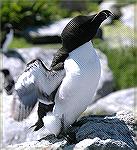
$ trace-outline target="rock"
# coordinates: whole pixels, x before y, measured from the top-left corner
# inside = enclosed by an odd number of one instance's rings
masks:
[[[24,48],[18,49],[18,52],[25,58],[26,62],[27,63],[34,59],[38,58],[44,61],[45,65],[48,67],[50,67],[50,65],[54,56],[54,53],[58,50],[56,49],[45,49],[38,47],[34,47],[30,48]]]
[[[135,21],[137,18],[135,14],[135,10],[134,12],[135,8],[136,6],[137,8],[137,4],[135,5],[131,4],[133,5],[128,5],[124,7],[121,8],[122,15],[121,20],[124,24],[131,28],[135,29],[137,26],[134,25],[136,25],[135,22]]]
[[[12,58],[10,57],[19,59],[24,63],[25,63],[25,59],[22,57],[23,56],[19,54],[21,53],[17,53],[19,52],[15,50],[17,49],[10,49],[6,52],[2,52],[2,54],[9,58]]]
[[[64,18],[66,19],[62,19],[58,21],[53,22],[52,24],[39,27],[29,28],[25,31],[25,36],[27,40],[31,41],[31,42],[36,44],[37,43],[56,43],[61,42],[61,40],[60,35],[62,31],[67,24],[71,19],[72,18]]]
[[[54,142],[52,143],[48,141],[42,140],[41,142],[37,141],[27,142],[25,142],[21,144],[16,144],[12,146],[8,146],[5,150],[26,150],[30,149],[37,150],[57,150],[59,147],[60,149],[66,144],[66,140],[61,140],[55,143]],[[4,150],[4,148],[2,149]]]
[[[101,138],[95,138],[93,139],[85,139],[81,141],[77,144],[74,146],[73,144],[73,149],[76,150],[84,150],[82,149],[91,150],[101,150],[99,149],[104,150],[117,150],[115,149],[120,150],[130,150],[132,149],[128,147],[127,144],[124,143],[123,145],[122,142],[118,141],[110,140],[111,139],[103,140],[99,139]],[[68,149],[72,147],[70,145],[67,149],[70,150]],[[65,148],[64,150],[66,150]]]
[[[12,104],[13,97],[12,95],[8,96],[4,91],[1,96],[0,94],[0,97],[2,97],[2,101],[3,100],[1,104],[3,106],[1,106],[2,108],[0,113],[1,113],[3,125],[2,128],[2,141],[0,146],[4,147],[10,144],[15,144],[25,142],[27,134],[31,132],[31,130],[29,129],[31,125],[34,125],[37,119],[37,105],[34,109],[30,115],[27,119],[21,122],[18,122],[14,120],[11,116],[11,102]]]
[[[77,128],[73,134],[75,134],[75,139],[69,143],[69,138],[67,141],[63,138],[59,139],[52,135],[47,138],[40,140],[42,141],[38,141],[26,142],[21,144],[11,145],[5,148],[5,150],[11,149],[17,150],[26,149],[41,150],[46,149],[50,150],[55,149],[71,150],[69,149],[80,150],[84,149],[91,150],[135,150],[137,147],[134,140],[134,135],[133,126],[135,125],[133,113],[122,111],[113,115],[99,116],[89,116],[81,118],[80,120],[73,124],[67,132],[68,136],[71,137],[72,131],[73,130]],[[47,139],[50,138],[50,140]]]
[[[137,93],[137,88],[129,88],[131,89],[126,89],[118,91],[108,95],[108,96],[105,97],[100,99],[94,104],[88,107],[86,111],[82,114],[84,115],[95,114],[112,114],[122,110],[128,111],[132,111],[134,114],[133,110],[134,112],[134,107],[135,93]]]
[[[99,57],[101,65],[101,75],[97,90],[95,97],[95,99],[98,99],[103,97],[109,94],[114,91],[115,86],[113,74],[108,65],[108,61],[106,55],[104,54],[99,50],[97,50],[97,53]]]
[[[14,80],[17,80],[18,77],[21,73],[25,66],[26,65],[22,62],[23,61],[18,58],[12,57],[8,57],[2,54],[1,53],[2,57],[3,65],[2,64],[1,69],[8,69],[10,72]]]
[[[49,67],[50,67],[51,62],[53,58],[53,54],[57,51],[53,49],[49,49],[48,51],[45,51],[41,48],[37,47],[33,47],[31,48],[24,48],[18,49],[16,50],[19,55],[23,57],[26,63],[27,63],[34,59],[38,58],[42,59],[45,63],[46,66]],[[15,81],[16,81],[18,77],[22,72],[24,69],[26,65],[22,60],[16,57],[8,57],[5,55],[1,54],[1,56],[3,61],[3,65],[1,65],[1,69],[8,69],[13,77]]]

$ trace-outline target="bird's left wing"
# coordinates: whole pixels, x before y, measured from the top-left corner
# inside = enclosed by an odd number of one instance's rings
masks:
[[[55,94],[65,75],[65,71],[63,70],[56,71],[47,69],[47,68],[43,62],[39,59],[36,59],[28,63],[26,68],[22,75],[19,77],[17,82],[15,85],[15,91],[13,95],[14,98],[13,99],[12,111],[13,117],[14,119],[20,121],[28,117],[38,100],[38,99],[43,103],[47,104],[48,105],[54,102],[54,98]]]
[[[35,71],[37,70],[36,66],[34,69],[34,63],[28,64],[25,70],[18,79],[15,85],[15,90],[13,94],[12,112],[12,115],[14,119],[18,121],[22,121],[24,119],[28,117],[38,100],[38,91],[36,86],[35,83],[37,79],[36,80],[36,75]]]

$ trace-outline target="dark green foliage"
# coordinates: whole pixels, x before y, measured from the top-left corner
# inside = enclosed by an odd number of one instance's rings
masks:
[[[27,27],[31,26],[35,26],[44,24],[44,25],[49,23],[55,20],[59,20],[61,18],[68,17],[76,15],[74,14],[88,13],[92,11],[97,11],[98,6],[97,2],[99,1],[94,2],[86,1],[80,1],[84,3],[85,3],[85,9],[80,11],[76,10],[71,10],[71,11],[62,5],[63,1],[59,0],[16,0],[1,0],[0,3],[0,15],[2,28],[5,23],[10,22],[14,27],[15,28],[21,30],[25,29]]]
[[[95,47],[100,49],[100,50],[107,55],[109,65],[114,75],[115,80],[116,84],[116,90],[128,88],[137,86],[137,47],[135,47],[123,48],[123,47],[115,49],[109,49],[109,48],[106,43],[107,42],[102,42],[97,40],[93,42]]]
[[[2,26],[7,22],[10,22],[14,27],[14,28],[22,30],[23,29],[29,26],[34,26],[39,25],[46,24],[53,20],[56,20],[60,18],[65,16],[67,12],[63,9],[64,8],[60,9],[60,5],[59,0],[52,0],[52,2],[49,0],[3,0],[1,3],[0,15]]]

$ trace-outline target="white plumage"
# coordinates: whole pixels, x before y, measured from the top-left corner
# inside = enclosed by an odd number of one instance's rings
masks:
[[[10,29],[10,31],[6,36],[5,42],[3,44],[2,48],[3,52],[7,52],[8,51],[8,47],[11,42],[13,39],[13,33],[14,35],[13,29]]]
[[[66,76],[64,77],[61,85],[55,98],[55,105],[54,109],[53,114],[57,115],[61,118],[62,115],[64,115],[65,126],[68,127],[68,125],[72,124],[87,107],[88,105],[92,103],[92,98],[94,94],[97,87],[100,75],[100,65],[99,60],[93,47],[91,42],[88,42],[76,49],[74,51],[70,53],[68,58],[66,59],[64,64],[64,68],[66,72]]]
[[[49,134],[53,134],[58,135],[61,129],[61,122],[63,119],[65,129],[71,125],[87,107],[89,105],[92,103],[92,97],[93,97],[97,87],[99,81],[101,68],[100,70],[100,64],[99,59],[93,47],[91,42],[87,42],[69,54],[69,57],[65,60],[64,64],[64,68],[66,72],[66,73],[65,77],[64,77],[55,97],[55,105],[53,109],[53,112],[49,114],[43,118],[44,123],[44,127],[30,135],[28,138],[30,140],[37,140],[40,138],[44,137]]]

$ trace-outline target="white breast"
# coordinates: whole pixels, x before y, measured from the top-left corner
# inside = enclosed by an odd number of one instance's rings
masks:
[[[7,49],[13,38],[13,30],[11,28],[10,32],[6,35],[6,40],[3,45],[2,50],[3,48],[3,52],[7,52]]]
[[[88,105],[92,103],[92,98],[96,90],[98,83],[100,75],[100,63],[95,51],[93,47],[91,41],[86,43],[69,54],[69,57],[65,60],[64,64],[64,68],[66,72],[66,74],[62,81],[62,82],[57,93],[55,97],[55,105],[52,113],[47,115],[43,118],[44,126],[44,127],[39,130],[35,132],[32,133],[35,134],[30,137],[27,138],[30,140],[37,140],[49,134],[53,134],[58,135],[61,129],[61,121],[62,117],[63,117],[65,128],[72,124],[87,107]]]
[[[65,72],[66,70],[66,75],[62,82],[55,99],[55,104],[54,111],[53,113],[61,118],[63,114],[66,127],[74,122],[79,116],[87,107],[88,105],[92,103],[92,98],[96,90],[98,83],[100,75],[100,63],[95,51],[93,47],[91,42],[88,42],[71,52],[66,60],[64,64]]]

